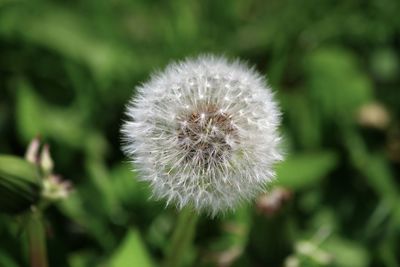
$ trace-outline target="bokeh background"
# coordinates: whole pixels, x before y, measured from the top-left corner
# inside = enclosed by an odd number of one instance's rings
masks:
[[[51,146],[56,172],[74,183],[75,192],[67,199],[46,210],[46,223],[51,267],[100,267],[159,266],[176,220],[176,211],[172,208],[164,208],[164,203],[150,200],[147,185],[137,181],[120,149],[120,127],[124,117],[124,106],[134,92],[135,86],[145,81],[153,71],[162,69],[168,62],[207,52],[245,60],[267,77],[282,107],[283,117],[282,131],[287,160],[278,166],[278,181],[269,187],[269,193],[231,213],[213,220],[202,215],[197,229],[195,241],[187,260],[190,266],[333,266],[354,267],[381,266],[400,267],[400,68],[400,2],[395,0],[350,0],[330,1],[308,0],[163,1],[95,0],[53,1],[1,0],[0,5],[0,154],[23,155],[30,140],[38,135]],[[16,218],[0,214],[0,267],[28,266],[24,242]]]

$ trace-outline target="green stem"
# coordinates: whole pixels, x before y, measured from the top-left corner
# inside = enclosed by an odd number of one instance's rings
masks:
[[[29,247],[29,251],[30,257],[31,267],[48,267],[46,246],[45,231],[42,217],[40,211],[35,210],[37,211],[33,211],[28,220],[29,220],[27,227]]]
[[[194,212],[192,208],[186,207],[179,213],[176,227],[175,228],[171,240],[171,242],[167,249],[166,258],[164,263],[164,267],[181,267],[187,254],[187,251],[191,244],[194,238],[195,231],[198,215]]]

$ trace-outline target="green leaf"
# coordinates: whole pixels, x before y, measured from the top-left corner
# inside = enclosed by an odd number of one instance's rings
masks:
[[[353,165],[364,175],[369,185],[380,195],[385,198],[389,198],[393,199],[397,198],[399,193],[391,170],[390,166],[386,160],[384,154],[377,153],[371,154],[368,152],[367,147],[361,135],[353,129],[349,129],[344,132],[344,140]]]
[[[81,111],[73,107],[67,109],[63,109],[49,105],[35,93],[33,88],[26,81],[18,81],[15,88],[18,88],[17,99],[17,124],[20,133],[25,140],[31,140],[33,136],[41,135],[54,138],[54,140],[59,140],[74,147],[80,146],[85,139],[89,130],[84,127]]]
[[[390,167],[388,163],[385,159],[384,155],[371,155],[368,160],[364,166],[365,167],[364,174],[366,177],[369,184],[379,193],[384,197],[391,197],[395,198],[398,194],[398,188],[394,179],[392,175]]]
[[[321,120],[318,113],[314,112],[312,103],[310,103],[310,99],[306,98],[304,95],[296,93],[292,93],[281,92],[279,96],[279,102],[280,102],[285,114],[288,118],[288,125],[292,133],[294,139],[298,141],[302,147],[310,149],[314,149],[319,147],[321,143],[322,136],[321,124]]]
[[[349,267],[364,267],[369,266],[369,256],[368,251],[357,242],[347,240],[336,237],[332,237],[327,240],[321,247],[334,256],[334,266]]]
[[[14,267],[18,267],[17,263],[3,251],[0,251],[0,266]]]
[[[134,203],[144,205],[148,204],[151,193],[150,192],[149,186],[145,183],[139,181],[137,175],[138,175],[136,171],[134,171],[132,165],[127,163],[121,163],[113,168],[110,173],[110,179],[112,182],[113,191],[115,195],[119,198],[120,202],[125,204]]]
[[[337,120],[347,120],[352,119],[352,117],[360,106],[372,100],[372,85],[367,75],[361,72],[353,56],[345,50],[336,48],[325,48],[316,51],[309,56],[305,61],[306,65],[305,68],[308,75],[309,84],[307,87],[309,95],[319,109],[326,117]]]
[[[335,154],[331,152],[318,152],[320,153],[306,154],[299,154],[291,156],[283,162],[277,166],[277,184],[283,186],[291,188],[297,190],[313,185],[317,183],[327,175],[337,164],[337,158]]]
[[[154,266],[152,262],[148,252],[141,238],[138,230],[134,229],[129,231],[121,245],[117,250],[114,255],[112,255],[110,262],[108,266],[113,267],[129,267],[131,266],[150,267]]]
[[[7,11],[0,16],[0,37],[9,39],[18,38],[25,42],[43,47],[56,52],[65,58],[69,58],[75,60],[88,66],[93,73],[98,77],[110,76],[123,73],[133,65],[131,59],[134,55],[122,45],[112,42],[108,39],[98,38],[87,26],[87,19],[68,9],[49,4],[43,5],[37,3],[33,5],[26,1],[24,5],[9,7]]]
[[[99,214],[98,209],[89,201],[94,199],[97,204],[101,208],[103,204],[97,193],[86,189],[81,187],[77,188],[75,193],[71,194],[68,198],[61,202],[57,203],[58,206],[65,215],[82,227],[86,229],[88,235],[92,236],[101,247],[107,250],[115,245],[115,237],[111,234],[106,234],[109,226],[104,222],[104,214]]]
[[[39,174],[36,166],[21,158],[12,156],[2,155],[0,158],[0,212],[13,213],[18,213],[27,209],[38,201],[41,191],[41,185],[39,179]]]
[[[389,48],[382,48],[371,54],[371,66],[372,70],[377,77],[384,81],[392,80],[396,78],[399,70],[399,63],[398,58],[395,51]]]

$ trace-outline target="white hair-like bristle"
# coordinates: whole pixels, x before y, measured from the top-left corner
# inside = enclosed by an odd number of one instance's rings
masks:
[[[208,55],[171,64],[163,72],[153,75],[149,81],[137,88],[137,96],[128,104],[127,111],[128,119],[122,127],[124,143],[123,149],[132,159],[141,179],[150,183],[154,198],[165,199],[168,204],[174,204],[179,208],[190,205],[200,212],[204,211],[213,216],[229,209],[233,209],[243,200],[249,200],[265,189],[265,185],[274,178],[273,164],[283,158],[279,149],[280,137],[277,129],[280,123],[280,113],[271,91],[264,78],[246,65],[238,61],[231,62],[223,58]]]

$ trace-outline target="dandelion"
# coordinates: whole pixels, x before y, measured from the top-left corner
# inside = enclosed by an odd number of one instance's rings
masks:
[[[164,72],[153,75],[150,80],[137,88],[137,96],[129,104],[127,110],[128,119],[122,128],[125,143],[123,149],[133,160],[140,173],[140,179],[149,182],[155,199],[166,199],[167,204],[174,204],[180,209],[190,204],[198,212],[204,211],[212,215],[234,208],[244,200],[250,200],[265,189],[266,184],[274,178],[273,165],[282,158],[279,148],[280,138],[277,128],[280,122],[280,113],[271,91],[262,77],[246,65],[238,61],[232,62],[220,57],[202,56],[169,65]]]

